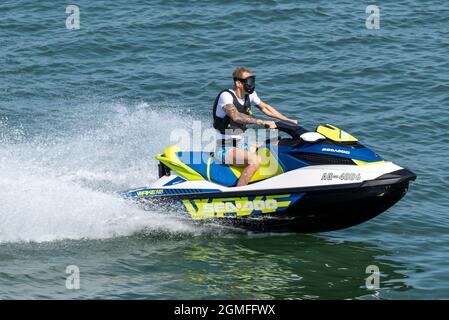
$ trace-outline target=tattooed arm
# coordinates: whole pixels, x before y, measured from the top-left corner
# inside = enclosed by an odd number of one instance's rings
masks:
[[[262,119],[257,119],[253,117],[239,112],[236,107],[232,104],[227,104],[223,106],[224,113],[225,112],[234,122],[242,124],[253,124],[260,125],[260,126],[265,124],[265,121],[261,120]]]

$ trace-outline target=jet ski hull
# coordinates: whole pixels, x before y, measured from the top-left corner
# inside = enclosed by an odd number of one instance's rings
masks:
[[[370,187],[351,189],[316,192],[312,192],[306,193],[302,199],[291,206],[282,214],[270,216],[266,216],[260,219],[249,218],[236,218],[234,222],[228,219],[225,223],[229,223],[236,226],[255,231],[284,232],[311,233],[333,231],[351,227],[360,224],[373,218],[384,212],[400,200],[406,193],[408,189],[408,181],[395,185]]]
[[[362,182],[340,185],[283,189],[271,189],[262,191],[232,192],[203,192],[183,194],[156,194],[139,197],[136,199],[154,210],[155,205],[177,211],[188,212],[195,223],[200,224],[213,222],[225,225],[243,228],[253,231],[272,232],[289,232],[308,233],[332,231],[347,228],[357,225],[373,218],[385,211],[401,199],[407,193],[409,181],[414,180],[417,176],[406,168],[380,176],[376,179]],[[234,211],[243,211],[248,210],[245,214],[232,213]]]

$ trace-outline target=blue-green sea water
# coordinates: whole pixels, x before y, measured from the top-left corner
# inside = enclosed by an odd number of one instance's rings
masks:
[[[355,1],[145,1],[141,0],[95,1],[2,1],[0,7],[0,299],[9,299],[335,299],[449,299],[448,132],[449,124],[449,5],[446,0],[365,2]],[[116,192],[146,185],[157,179],[157,163],[153,156],[170,144],[170,133],[177,128],[191,129],[194,120],[210,126],[211,106],[218,91],[232,86],[231,71],[238,65],[249,67],[257,77],[257,92],[261,98],[310,129],[321,123],[332,123],[353,134],[380,155],[414,171],[418,177],[403,200],[373,220],[345,230],[314,235],[255,233],[234,229],[194,226],[174,212],[144,211],[120,199]],[[380,9],[380,29],[366,29],[366,5],[377,4]],[[80,29],[66,29],[66,6],[75,3],[80,9]],[[380,269],[380,287],[373,290],[365,286],[366,267],[374,264]],[[66,289],[67,265],[80,267],[80,290]]]

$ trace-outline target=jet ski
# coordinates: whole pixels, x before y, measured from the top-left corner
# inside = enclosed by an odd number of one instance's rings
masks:
[[[215,159],[212,152],[184,151],[176,146],[167,147],[163,153],[156,156],[159,163],[159,179],[150,186],[124,191],[121,195],[144,205],[145,208],[167,208],[171,211],[178,210],[197,223],[213,222],[257,231],[310,233],[331,231],[351,227],[371,219],[385,211],[401,199],[408,190],[409,182],[416,179],[416,175],[411,171],[382,158],[369,148],[359,143],[358,139],[346,132],[330,124],[321,125],[311,132],[300,126],[277,121],[278,136],[267,140],[265,144],[257,149],[257,153],[262,159],[262,164],[247,186],[235,187],[243,169],[224,164]]]

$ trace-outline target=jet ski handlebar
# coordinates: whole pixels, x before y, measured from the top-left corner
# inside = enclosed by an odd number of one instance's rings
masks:
[[[309,131],[300,126],[293,124],[288,123],[281,121],[276,121],[276,126],[278,130],[286,133],[291,136],[294,140],[301,140],[300,136],[304,133],[308,132]]]

